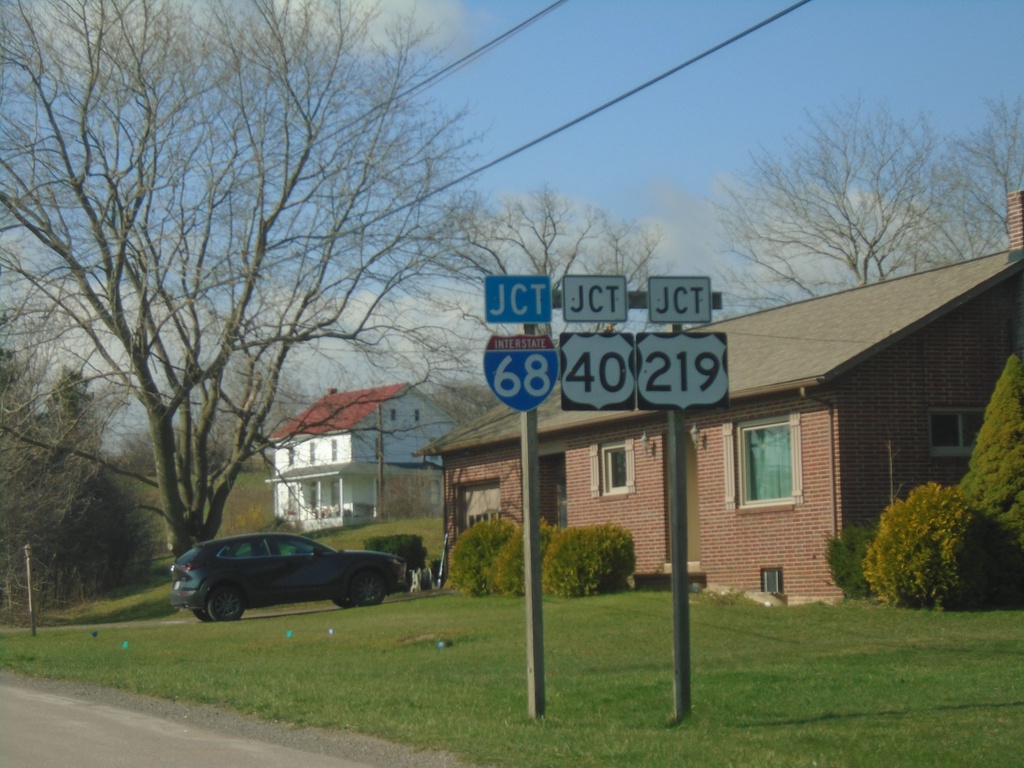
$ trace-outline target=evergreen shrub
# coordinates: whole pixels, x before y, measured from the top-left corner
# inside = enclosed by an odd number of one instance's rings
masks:
[[[424,568],[426,564],[427,550],[420,535],[412,534],[391,534],[393,535],[375,536],[367,538],[364,542],[364,549],[393,554],[404,558],[410,571]]]
[[[628,580],[635,569],[635,555],[633,539],[629,532],[617,525],[609,523],[596,526],[569,528],[558,531],[549,545],[543,565],[543,583],[545,592],[565,597],[577,597],[628,589]]]
[[[985,547],[985,527],[959,488],[930,483],[914,489],[906,499],[896,501],[883,512],[875,538],[868,547],[863,564],[863,572],[873,594],[888,604],[907,607],[970,608],[983,603],[989,587]]]
[[[968,472],[959,485],[972,504],[1013,534],[1019,546],[1024,550],[1024,366],[1016,355],[1011,354],[997,383],[985,412],[984,420],[976,438]]]
[[[876,526],[852,525],[842,529],[839,534],[828,539],[826,555],[833,581],[846,598],[868,598],[871,593],[870,587],[864,575],[863,563],[869,545],[873,539],[877,530]]]
[[[495,593],[495,562],[504,545],[520,532],[520,528],[510,521],[498,517],[477,523],[460,535],[451,553],[451,561],[448,585],[469,596],[479,596]]]
[[[521,527],[516,534],[508,540],[497,555],[494,564],[494,587],[497,594],[516,596],[523,596],[525,591],[524,540]],[[540,539],[542,563],[549,546],[557,530],[543,521],[540,527]]]

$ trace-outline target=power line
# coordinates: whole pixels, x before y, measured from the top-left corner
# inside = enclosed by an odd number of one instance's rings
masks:
[[[567,2],[569,0],[558,0],[542,10],[461,58],[451,63],[435,73],[398,94],[397,98],[401,98],[423,89],[463,68],[529,26]]]
[[[469,179],[533,147],[617,104],[674,74],[725,48],[809,3],[812,0],[801,0],[792,5],[655,77],[601,105],[491,161],[431,191],[418,200],[408,204],[413,205],[430,196],[440,193]]]
[[[493,39],[420,81],[381,102],[374,105],[339,129],[344,131],[366,121],[387,110],[397,101],[427,88],[468,65],[523,30],[568,1],[569,0],[555,0],[557,1]]]

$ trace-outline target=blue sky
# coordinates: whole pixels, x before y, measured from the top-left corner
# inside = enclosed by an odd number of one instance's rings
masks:
[[[985,124],[985,99],[1016,98],[1021,92],[1021,71],[1016,61],[1024,28],[1024,2],[1017,0],[814,0],[778,21],[573,128],[475,177],[475,186],[496,200],[501,194],[529,192],[545,185],[566,196],[604,208],[620,219],[656,222],[665,232],[662,260],[670,274],[709,274],[717,253],[709,201],[716,199],[720,181],[749,167],[751,153],[780,150],[786,137],[798,137],[807,125],[807,116],[859,97],[869,108],[881,103],[908,121],[923,113],[938,132],[962,134]],[[467,108],[466,130],[483,134],[477,148],[480,166],[697,55],[792,4],[786,0],[570,0],[527,29],[431,89],[428,96],[449,108]],[[418,17],[435,25],[454,58],[486,42],[551,4],[551,0],[416,0]]]

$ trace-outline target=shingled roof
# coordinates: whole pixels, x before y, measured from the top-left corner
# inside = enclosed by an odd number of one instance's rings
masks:
[[[332,389],[326,395],[278,430],[271,436],[272,440],[283,440],[300,436],[313,436],[351,431],[376,410],[378,406],[402,394],[409,388],[409,384],[393,384],[386,386],[343,392]]]
[[[713,323],[696,330],[727,333],[730,396],[732,400],[820,385],[827,382],[1024,269],[1024,252],[1017,250],[988,256]],[[421,453],[431,455],[519,438],[519,414],[500,404],[473,422],[459,428],[422,449]],[[562,411],[557,390],[538,409],[538,430],[542,434],[568,427],[635,416],[635,412]]]

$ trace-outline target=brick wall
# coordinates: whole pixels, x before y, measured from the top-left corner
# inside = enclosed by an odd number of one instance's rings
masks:
[[[594,427],[567,438],[566,451],[567,504],[569,526],[595,525],[610,522],[620,525],[632,534],[636,553],[636,573],[662,573],[668,556],[666,508],[666,486],[664,476],[664,416],[644,415],[637,420],[619,424],[603,429]],[[621,442],[627,439],[634,439],[634,466],[635,492],[594,496],[591,488],[591,446]],[[640,439],[645,431],[649,437],[646,451]]]
[[[858,367],[836,384],[841,388],[841,485],[846,522],[853,523],[874,519],[893,497],[905,497],[911,489],[928,481],[957,484],[967,469],[968,458],[932,456],[929,447],[929,412],[933,409],[985,408],[1009,355],[1014,351],[1014,331],[1006,319],[1012,317],[1017,281],[1009,281],[948,315]]]
[[[803,489],[802,503],[744,507],[740,498],[738,432],[729,435],[720,423],[721,415],[702,417],[700,424],[708,438],[707,444],[698,450],[698,484],[700,504],[701,564],[710,586],[725,586],[746,591],[759,591],[761,584],[761,570],[767,568],[782,568],[785,593],[808,599],[830,599],[839,596],[831,584],[824,552],[827,539],[837,528],[837,513],[831,479],[833,475],[834,415],[828,404],[794,396],[781,399],[777,398],[735,406],[727,414],[729,422],[736,424],[771,418],[789,419],[793,414],[799,414]],[[736,490],[735,505],[729,503],[725,477],[727,439],[733,442],[735,454],[730,469]]]
[[[457,522],[458,491],[460,487],[498,482],[500,491],[500,515],[520,525],[523,521],[522,482],[520,445],[516,443],[444,456],[444,509],[445,531],[450,535],[450,546],[458,537]],[[563,481],[565,460],[562,454],[539,457],[541,518],[550,525],[558,525],[559,495],[559,483]]]

